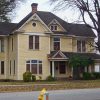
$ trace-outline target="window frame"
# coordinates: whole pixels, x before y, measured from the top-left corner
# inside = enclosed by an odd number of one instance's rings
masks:
[[[39,35],[29,35],[29,50],[39,50],[40,48],[40,39]],[[38,42],[37,43],[36,38],[38,38]],[[32,37],[32,40],[30,40],[30,37]],[[38,47],[36,46],[38,43]]]
[[[4,39],[0,39],[0,52],[4,52]]]
[[[61,41],[60,37],[53,37],[53,46],[53,50],[60,50],[61,46]],[[55,43],[59,43],[58,49],[55,49]],[[54,39],[57,38],[59,38],[59,41],[55,41]]]
[[[38,74],[38,75],[41,75],[43,72],[42,72],[42,66],[41,66],[41,72],[40,72],[40,65],[42,65],[42,61],[41,60],[28,60],[26,61],[26,71],[27,71],[27,65],[29,65],[30,67],[29,69],[31,70],[29,72],[32,72],[32,65],[36,65],[38,67],[36,68],[36,73],[32,73],[32,74]],[[34,61],[36,61],[35,63]],[[33,61],[33,62],[32,61]]]
[[[57,31],[57,25],[51,25],[50,28],[52,31]]]
[[[81,53],[85,53],[86,51],[86,41],[84,40],[77,40],[77,52]],[[80,46],[79,48],[78,46],[78,42],[80,42]],[[84,45],[83,47],[83,43],[85,43]],[[79,49],[80,48],[80,51]]]
[[[5,62],[4,61],[0,61],[0,74],[3,75],[5,74]],[[2,66],[3,68],[3,74],[2,71]],[[3,67],[1,63],[3,62]]]

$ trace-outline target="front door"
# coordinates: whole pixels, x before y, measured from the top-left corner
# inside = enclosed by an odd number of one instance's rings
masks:
[[[59,61],[59,74],[66,74],[66,62],[65,61],[61,61],[60,63]]]

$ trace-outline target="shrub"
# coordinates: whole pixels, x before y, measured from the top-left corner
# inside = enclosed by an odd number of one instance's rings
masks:
[[[32,80],[33,82],[36,81],[36,76],[34,75],[32,75]]]
[[[93,79],[93,77],[92,73],[84,72],[83,74],[83,78],[84,80],[88,80]]]
[[[49,76],[45,79],[48,81],[55,81],[55,78],[50,75],[51,76]]]
[[[100,79],[100,72],[93,72],[94,78],[96,79]]]
[[[32,79],[32,73],[30,72],[25,72],[23,75],[23,81],[26,82],[30,82]]]

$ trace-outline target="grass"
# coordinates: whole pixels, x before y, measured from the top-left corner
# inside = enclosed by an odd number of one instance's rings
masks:
[[[55,81],[51,82],[43,81],[38,82],[40,81],[36,82],[0,82],[0,92],[4,92],[7,91],[5,92],[11,91],[9,92],[24,91],[36,91],[40,90],[39,91],[43,89],[44,88],[46,88],[48,90],[55,90],[70,89],[76,89],[91,88],[100,88],[100,80],[73,80],[69,81]],[[1,85],[7,85],[5,86],[1,87],[3,86]],[[17,86],[12,86],[15,85]]]

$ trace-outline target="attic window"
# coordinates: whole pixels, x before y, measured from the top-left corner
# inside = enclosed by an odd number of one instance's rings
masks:
[[[52,31],[56,31],[57,29],[57,25],[51,25],[50,28]]]
[[[36,27],[36,23],[31,24],[34,26],[32,27]]]

